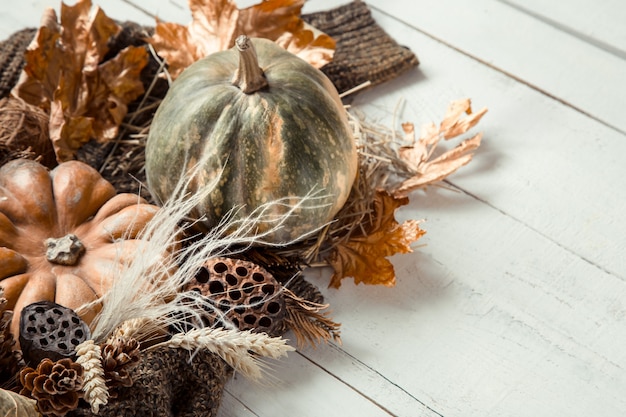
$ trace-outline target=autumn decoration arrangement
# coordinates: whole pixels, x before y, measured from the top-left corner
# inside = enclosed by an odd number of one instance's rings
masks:
[[[425,233],[418,219],[397,222],[394,212],[407,203],[412,192],[443,179],[470,161],[482,135],[462,136],[479,122],[486,109],[473,113],[467,98],[451,103],[440,124],[402,124],[401,130],[373,125],[341,102],[361,89],[370,88],[417,65],[416,56],[390,39],[374,22],[365,4],[359,1],[313,15],[302,15],[303,0],[268,0],[241,10],[230,0],[189,0],[192,21],[186,26],[158,20],[153,28],[114,21],[88,0],[79,0],[73,7],[61,3],[59,16],[52,8],[44,12],[39,29],[25,33],[30,42],[22,48],[10,39],[0,46],[2,81],[15,79],[0,105],[0,415],[44,416],[211,416],[217,414],[224,385],[234,371],[255,380],[265,376],[261,358],[280,358],[295,349],[282,337],[290,330],[299,346],[340,340],[340,325],[332,320],[319,290],[302,275],[305,269],[325,265],[334,271],[328,285],[337,289],[347,277],[358,283],[394,286],[396,278],[390,255],[411,252],[411,245]],[[382,46],[349,41],[373,30]],[[440,142],[461,137],[458,146],[442,151]],[[379,51],[382,59],[372,59],[372,51]]]

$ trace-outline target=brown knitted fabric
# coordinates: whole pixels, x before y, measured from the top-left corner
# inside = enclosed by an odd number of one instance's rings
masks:
[[[29,28],[16,32],[4,41],[0,42],[0,98],[8,96],[11,90],[18,80],[22,69],[24,65],[24,52],[36,33],[36,29]]]
[[[133,386],[120,390],[118,398],[110,398],[108,404],[100,408],[97,417],[215,417],[219,408],[225,383],[232,374],[232,370],[219,356],[203,351],[194,354],[183,349],[161,348],[142,353],[139,364],[132,371]],[[86,403],[82,402],[79,408],[68,413],[66,417],[95,417]]]
[[[419,64],[417,57],[409,49],[398,44],[375,22],[367,5],[359,0],[331,10],[301,16],[303,20],[334,38],[337,42],[335,54],[332,62],[323,67],[322,71],[331,79],[340,93],[360,85],[369,80],[373,86],[394,78]]]

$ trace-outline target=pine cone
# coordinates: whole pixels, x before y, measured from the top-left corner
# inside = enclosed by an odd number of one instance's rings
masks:
[[[6,304],[6,300],[0,292],[0,386],[9,386],[10,382],[19,370],[21,361],[21,353],[13,349],[15,341],[10,331],[10,324],[13,316],[13,312],[4,310]]]
[[[67,358],[54,362],[46,358],[39,363],[36,369],[28,367],[22,369],[19,374],[22,387],[20,394],[37,400],[38,409],[44,416],[64,416],[67,412],[76,408],[82,394],[81,390],[83,383],[83,368],[78,364]]]
[[[117,396],[117,388],[122,387],[130,387],[133,383],[130,371],[139,363],[140,357],[139,344],[134,338],[128,338],[118,337],[103,345],[102,350],[102,363],[106,382],[110,392],[110,396],[114,398]]]

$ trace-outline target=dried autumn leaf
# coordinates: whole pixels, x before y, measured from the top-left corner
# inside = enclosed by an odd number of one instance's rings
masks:
[[[173,23],[157,21],[153,37],[149,40],[159,55],[167,61],[171,77],[176,78],[186,67],[212,53],[231,48],[239,35],[244,34],[250,37],[260,37],[270,39],[319,68],[332,60],[335,46],[333,39],[308,25],[299,17],[305,0],[266,0],[256,5],[239,10],[233,0],[189,0],[192,21],[186,26]]]
[[[487,111],[486,107],[472,115],[470,99],[461,99],[451,103],[442,122],[438,127],[432,123],[422,126],[420,137],[416,142],[414,132],[414,126],[410,123],[403,124],[403,128],[407,142],[412,142],[412,145],[400,147],[398,154],[406,169],[406,178],[391,190],[392,195],[397,198],[404,198],[412,191],[442,180],[470,161],[473,157],[473,153],[480,145],[482,134],[477,134],[463,141],[456,147],[431,160],[432,155],[441,139],[447,140],[463,134],[476,125]],[[470,116],[461,118],[464,113]]]
[[[475,113],[472,112],[470,99],[467,98],[454,101],[449,105],[439,130],[445,139],[450,139],[458,136],[466,132],[477,124],[487,111],[486,107]],[[468,117],[461,119],[463,113],[467,114]]]
[[[109,49],[108,41],[122,29],[97,6],[92,14],[92,4],[90,0],[80,0],[72,7],[62,3],[60,25],[53,9],[48,9],[44,14],[41,27],[25,54],[25,66],[20,79],[12,94],[42,108],[50,113],[49,129],[58,162],[73,159],[75,150],[92,138],[102,141],[112,140],[117,134],[119,125],[127,112],[127,104],[143,93],[143,86],[139,80],[140,73],[148,61],[147,51],[140,47],[128,47],[113,58],[103,63],[103,59]]]
[[[11,391],[0,388],[0,416],[29,417],[41,417],[41,415],[38,411],[36,403],[36,400],[27,397]]]
[[[340,287],[342,278],[350,277],[354,278],[355,283],[380,284],[387,286],[395,286],[395,273],[393,264],[386,258],[395,254],[412,252],[410,245],[426,232],[419,227],[420,221],[410,219],[399,225],[395,218],[395,209],[408,203],[408,198],[397,199],[384,191],[377,191],[374,198],[372,217],[364,224],[362,233],[353,236],[347,241],[334,246],[329,262],[335,271],[331,279],[330,286],[336,288]]]

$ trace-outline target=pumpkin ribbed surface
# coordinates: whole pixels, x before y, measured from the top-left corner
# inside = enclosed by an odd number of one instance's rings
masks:
[[[271,42],[263,39],[252,39],[267,86],[248,94],[232,83],[239,62],[239,53],[235,48],[214,54],[189,66],[173,84],[154,116],[146,148],[146,171],[149,188],[158,200],[165,201],[171,197],[178,181],[199,164],[203,167],[188,187],[195,193],[219,177],[219,182],[205,201],[196,208],[193,217],[206,216],[205,226],[214,227],[232,208],[240,208],[239,217],[246,216],[263,204],[281,199],[291,206],[302,197],[317,192],[317,198],[305,204],[286,220],[282,229],[269,238],[275,242],[292,241],[330,221],[346,201],[356,174],[357,160],[354,140],[341,102],[334,86],[320,71]],[[289,209],[284,206],[274,206],[275,214],[282,214]],[[263,232],[265,227],[261,224],[258,231]]]
[[[15,338],[19,333],[19,312],[26,306],[37,301],[53,301],[71,309],[76,309],[101,297],[110,287],[124,265],[132,260],[142,244],[137,235],[158,210],[156,206],[147,204],[134,194],[116,194],[114,187],[100,176],[97,171],[85,164],[75,161],[66,162],[49,171],[37,162],[26,160],[13,160],[0,168],[0,284],[4,289],[8,304],[7,308],[15,310],[11,329]],[[80,313],[85,322],[90,322],[99,309],[97,305]],[[80,249],[76,252],[77,243]]]

